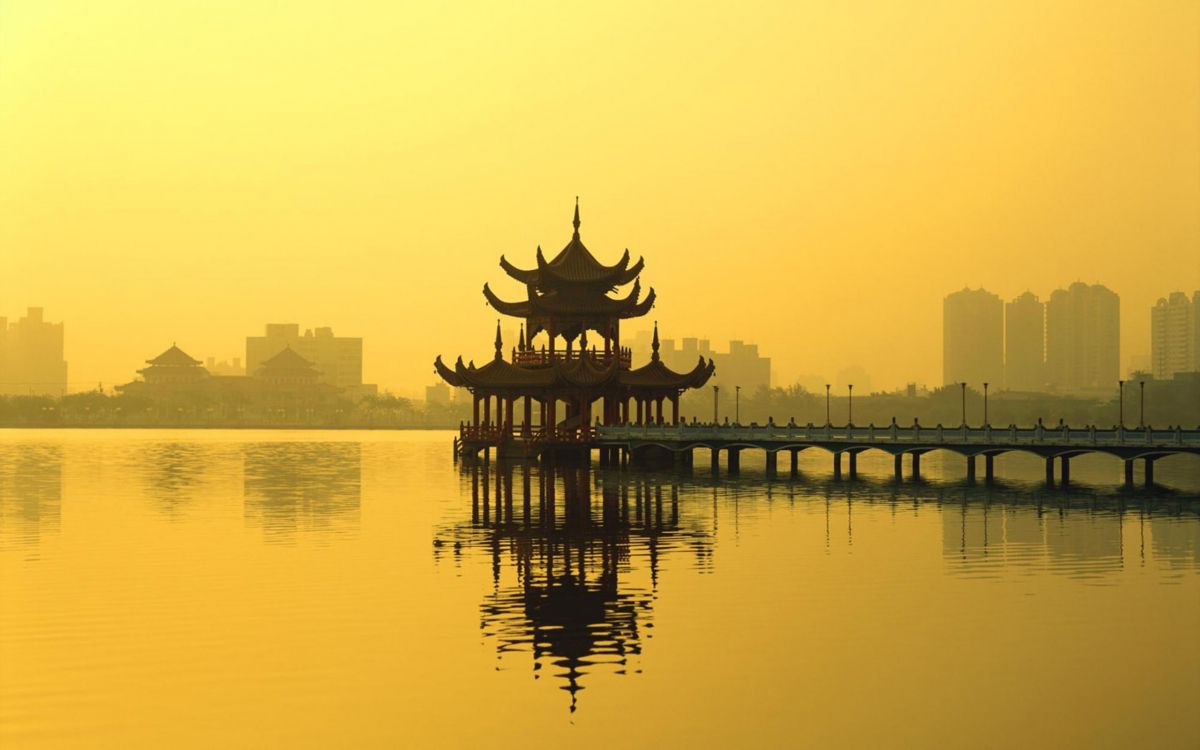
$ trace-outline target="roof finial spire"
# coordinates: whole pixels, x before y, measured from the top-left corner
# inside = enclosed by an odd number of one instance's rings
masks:
[[[580,219],[579,208],[579,197],[576,196],[573,224],[574,230],[574,236],[577,240],[579,236]]]
[[[660,346],[657,321],[655,321],[652,342],[652,361],[658,361],[660,358],[659,352]]]
[[[525,333],[524,324],[522,321],[520,328],[518,343],[518,350],[523,352],[525,349]]]
[[[497,319],[496,335],[495,340],[495,357],[498,361],[503,358],[502,351],[503,344],[502,340],[500,324],[500,319]]]

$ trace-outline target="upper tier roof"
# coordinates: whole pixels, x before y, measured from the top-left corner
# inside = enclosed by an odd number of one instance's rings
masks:
[[[193,358],[181,350],[173,343],[171,347],[156,357],[150,360],[146,360],[147,364],[157,366],[180,367],[191,367],[201,365],[201,361]]]
[[[630,255],[627,248],[616,265],[607,266],[598,261],[581,241],[579,231],[580,222],[577,198],[573,223],[574,231],[571,241],[552,259],[547,261],[539,245],[536,252],[537,268],[529,270],[518,268],[501,256],[500,265],[511,277],[526,284],[547,290],[560,286],[575,286],[582,285],[612,288],[626,284],[635,279],[644,267],[644,262],[641,258],[630,267]]]
[[[654,290],[650,289],[645,298],[639,301],[640,284],[636,281],[627,297],[615,299],[607,297],[603,291],[568,290],[554,290],[540,294],[533,285],[528,286],[528,300],[510,302],[500,299],[486,283],[483,288],[483,295],[497,311],[510,316],[529,318],[537,316],[600,316],[620,318],[631,318],[643,316],[652,308],[656,297]]]

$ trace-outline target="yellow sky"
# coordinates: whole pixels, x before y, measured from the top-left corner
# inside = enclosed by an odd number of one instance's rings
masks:
[[[982,285],[1008,299],[1029,288],[1042,296],[1075,280],[1106,283],[1122,298],[1122,358],[1148,351],[1149,305],[1172,290],[1200,288],[1200,5],[1192,0],[1123,2],[769,3],[469,3],[31,1],[0,3],[0,315],[16,316],[30,304],[65,322],[73,388],[127,381],[141,362],[176,341],[194,356],[242,357],[245,337],[269,322],[293,322],[366,338],[366,379],[406,392],[431,382],[434,355],[487,357],[495,318],[479,291],[485,280],[509,298],[521,291],[495,265],[500,254],[530,266],[536,244],[555,252],[569,239],[572,197],[581,195],[584,240],[603,261],[644,253],[664,334],[756,340],[774,360],[777,380],[862,365],[876,386],[941,379],[941,298],[952,289]]]

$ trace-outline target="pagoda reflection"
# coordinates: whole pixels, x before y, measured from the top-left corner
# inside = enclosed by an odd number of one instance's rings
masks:
[[[495,641],[499,656],[528,651],[532,657],[536,680],[548,667],[570,695],[570,711],[574,711],[586,675],[602,669],[617,675],[640,671],[636,662],[652,624],[652,609],[659,581],[661,557],[666,553],[690,550],[703,569],[711,558],[711,535],[696,521],[681,519],[678,484],[662,477],[621,475],[615,471],[498,463],[464,465],[464,479],[470,482],[472,505],[471,519],[442,529],[435,540],[435,559],[452,549],[455,556],[477,552],[490,555],[494,588],[480,608],[482,633]]]

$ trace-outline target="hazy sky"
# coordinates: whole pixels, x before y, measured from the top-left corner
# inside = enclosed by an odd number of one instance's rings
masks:
[[[941,378],[941,299],[949,290],[982,285],[1008,299],[1028,289],[1042,296],[1076,280],[1104,283],[1122,295],[1122,358],[1149,351],[1149,305],[1172,290],[1200,288],[1200,4],[1192,0],[1123,2],[655,3],[474,3],[12,0],[0,4],[0,312],[15,318],[30,304],[65,322],[72,389],[128,381],[138,365],[176,341],[193,356],[244,356],[244,337],[271,321],[366,337],[365,378],[408,393],[431,381],[434,355],[488,357],[496,318],[479,292],[485,281],[510,298],[521,291],[496,265],[500,253],[527,267],[539,242],[551,254],[567,243],[574,195],[582,196],[583,239],[602,260],[645,254],[643,285],[658,289],[657,316],[665,335],[752,339],[774,358],[777,380],[861,365],[877,387]]]

